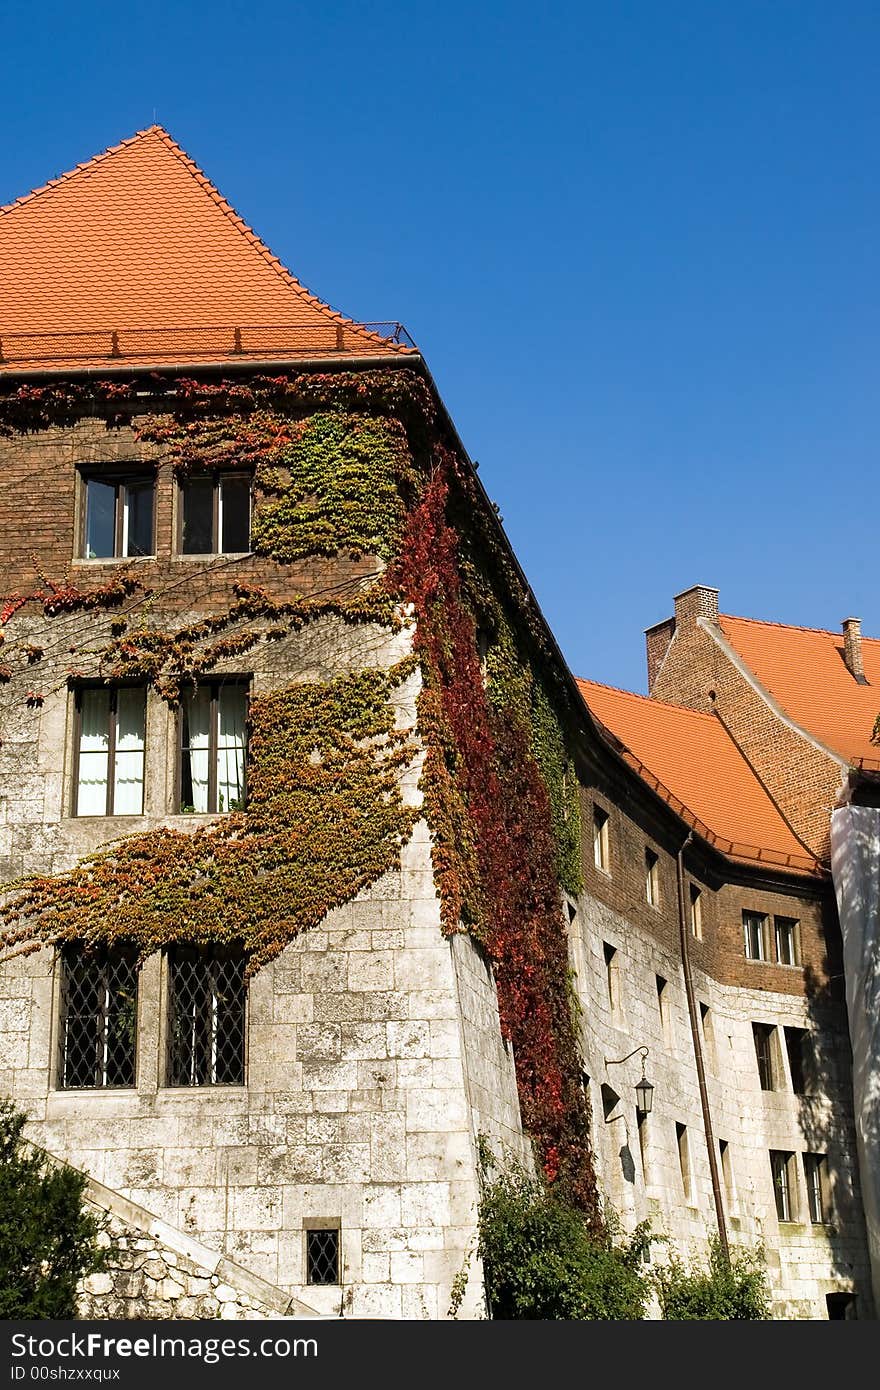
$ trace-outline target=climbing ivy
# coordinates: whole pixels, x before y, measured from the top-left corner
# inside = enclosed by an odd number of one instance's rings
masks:
[[[28,953],[45,943],[122,941],[135,944],[143,957],[172,941],[180,943],[237,942],[248,952],[250,974],[275,956],[297,935],[394,866],[415,818],[401,800],[399,774],[414,752],[410,735],[395,729],[390,692],[412,667],[406,662],[390,672],[367,671],[328,682],[300,683],[251,701],[247,808],[192,831],[163,828],[127,837],[61,875],[30,877],[0,910],[0,941],[6,953]]]
[[[602,1230],[570,991],[560,883],[575,893],[580,885],[577,788],[556,708],[565,697],[539,616],[529,602],[469,468],[444,440],[426,383],[410,371],[255,379],[245,383],[156,383],[169,397],[170,413],[138,422],[139,436],[157,443],[178,474],[216,467],[253,467],[255,478],[254,550],[283,564],[313,555],[374,554],[379,566],[369,583],[338,596],[279,598],[239,582],[228,607],[192,625],[158,625],[148,604],[134,617],[123,605],[94,661],[108,680],[138,675],[172,702],[207,670],[297,629],[322,612],[395,626],[414,616],[414,654],[422,673],[417,730],[425,753],[422,780],[443,929],[470,931],[486,950],[496,977],[502,1032],[513,1044],[524,1125],[534,1137],[543,1178],[584,1213],[591,1231]],[[370,671],[328,682],[297,684],[251,703],[247,809],[190,832],[162,828],[126,838],[59,877],[35,876],[20,884],[0,912],[1,946],[14,952],[68,940],[133,940],[145,954],[173,941],[242,941],[254,970],[396,863],[415,814],[401,802],[399,777],[414,750],[410,736],[395,730],[390,692],[412,667],[406,663],[391,673]],[[0,430],[42,428],[103,407],[117,422],[138,405],[131,389],[90,382],[67,393],[31,388],[0,401]],[[60,612],[90,605],[78,592],[55,605]],[[488,631],[485,680],[480,657]]]

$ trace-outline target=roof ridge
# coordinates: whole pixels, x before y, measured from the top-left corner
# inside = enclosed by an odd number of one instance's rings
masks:
[[[180,161],[195,180],[214,202],[219,209],[262,257],[285,284],[314,307],[341,325],[357,329],[378,342],[384,341],[379,336],[367,329],[361,324],[337,311],[306,288],[271,250],[251,226],[245,221],[219,189],[195,161],[163,127],[157,125],[142,134],[155,133]]]
[[[800,632],[825,635],[843,641],[843,630],[838,630],[810,627],[803,625],[783,623],[777,620],[766,620],[730,614],[719,614],[719,620],[724,619],[761,626],[766,626]],[[862,634],[862,642],[880,642],[880,637],[872,637]]]
[[[716,723],[716,716],[708,711],[702,711],[670,701],[661,700],[649,695],[644,695],[605,683],[582,678],[576,678],[578,685],[590,685],[628,697],[633,700],[642,702],[651,707],[668,708],[684,714]]]
[[[161,126],[154,124],[137,132],[114,145],[107,148],[43,184],[35,188],[6,204],[0,206],[0,215],[8,213],[55,189],[125,148],[148,135],[156,133],[167,134]]]

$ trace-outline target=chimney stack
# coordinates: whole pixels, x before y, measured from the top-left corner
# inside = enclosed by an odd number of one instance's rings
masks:
[[[861,638],[861,619],[853,617],[843,619],[844,657],[847,667],[857,683],[864,685],[868,684],[864,671]]]
[[[716,623],[718,619],[718,590],[702,585],[696,585],[674,597],[676,627],[679,628],[694,624],[697,618],[704,618]]]
[[[718,603],[718,590],[706,586],[696,585],[674,597],[674,616],[646,629],[646,638],[649,694],[653,692],[654,685],[674,635],[677,631],[695,627],[698,618],[702,618],[717,623],[719,614]]]

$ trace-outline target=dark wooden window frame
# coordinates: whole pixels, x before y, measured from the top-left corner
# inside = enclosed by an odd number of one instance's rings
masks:
[[[249,554],[250,550],[239,552],[226,552],[219,549],[222,538],[220,534],[220,486],[224,481],[235,480],[246,480],[248,484],[249,510],[248,519],[248,539],[250,544],[251,527],[253,520],[253,473],[243,470],[213,469],[195,474],[191,477],[179,477],[177,485],[177,516],[175,544],[177,553],[193,560],[219,554]],[[208,478],[212,484],[212,550],[208,552],[185,552],[183,548],[184,530],[185,489],[189,481],[196,481]]]
[[[208,810],[202,814],[224,814],[217,811],[217,759],[219,735],[219,691],[225,686],[234,685],[245,690],[246,708],[249,704],[252,676],[229,676],[203,680],[200,684],[211,691],[208,760]],[[183,711],[182,699],[178,715],[176,794],[176,813],[181,814],[184,751],[183,744]],[[243,800],[247,795],[247,743],[246,739],[243,790]]]
[[[80,488],[80,498],[78,524],[77,558],[86,560],[87,528],[88,482],[93,481],[115,486],[114,513],[114,552],[112,556],[94,557],[94,562],[141,558],[122,554],[122,546],[124,525],[123,508],[120,504],[120,489],[140,483],[151,483],[153,494],[151,549],[150,559],[156,556],[156,529],[157,525],[156,488],[156,469],[147,465],[133,463],[129,465],[104,466],[92,464],[79,466]]]
[[[123,689],[133,689],[142,691],[144,696],[144,773],[142,785],[142,799],[145,794],[146,778],[146,684],[130,681],[108,685],[101,682],[78,682],[70,687],[74,697],[71,815],[78,818],[80,749],[82,733],[82,718],[81,705],[83,692],[98,690],[107,692],[110,697],[108,708],[108,772],[105,817],[116,814],[113,808],[114,790],[114,778],[113,773],[116,749],[116,720],[118,692]]]

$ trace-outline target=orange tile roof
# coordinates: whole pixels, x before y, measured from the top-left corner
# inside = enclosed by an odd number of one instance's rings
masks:
[[[238,352],[257,358],[278,360],[407,353],[412,350],[342,316],[314,297],[289,273],[164,130],[154,125],[0,210],[0,371],[57,370],[73,367],[227,361]]]
[[[719,622],[723,634],[757,679],[793,721],[847,760],[874,770],[880,768],[880,747],[869,740],[880,709],[880,640],[862,637],[862,656],[867,685],[858,684],[845,665],[843,634],[720,615]]]
[[[820,867],[793,832],[717,717],[589,681],[576,682],[591,713],[623,746],[624,757],[702,836],[732,858],[814,872]]]

